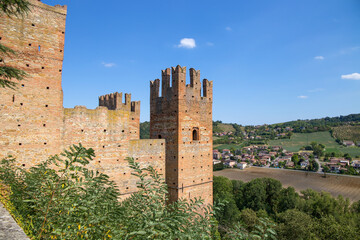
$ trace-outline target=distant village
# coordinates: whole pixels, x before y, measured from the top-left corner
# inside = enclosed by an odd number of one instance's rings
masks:
[[[223,150],[213,149],[213,158],[214,170],[219,170],[225,168],[235,168],[244,169],[252,166],[274,168],[278,168],[300,170],[319,172],[346,173],[350,170],[355,171],[355,175],[360,173],[360,160],[350,160],[345,158],[331,157],[320,162],[319,159],[315,158],[312,151],[308,151],[290,152],[284,149],[280,146],[256,145],[250,145],[237,150],[221,149]]]

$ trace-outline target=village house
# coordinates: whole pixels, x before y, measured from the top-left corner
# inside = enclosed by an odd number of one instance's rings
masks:
[[[310,161],[307,160],[300,162],[300,165],[302,169],[306,168],[308,166],[309,162]]]
[[[348,140],[344,140],[343,143],[343,145],[348,146],[346,147],[355,146],[355,143],[352,141]]]
[[[347,160],[343,158],[331,158],[329,163],[327,163],[325,164],[329,167],[330,171],[339,172],[340,170],[347,171],[347,168],[345,167],[349,166],[349,160]]]
[[[241,155],[235,155],[234,158],[236,160],[241,160],[242,159]]]
[[[294,162],[290,161],[288,161],[285,165],[285,167],[291,168],[294,167]]]
[[[220,159],[221,157],[221,153],[216,149],[214,149],[213,152],[213,159]]]
[[[233,167],[237,165],[237,162],[232,160],[225,160],[224,164],[227,166],[232,168]]]
[[[222,161],[218,160],[213,159],[213,165],[221,163],[221,162]]]
[[[231,151],[228,149],[223,149],[222,152],[224,154],[231,154]]]
[[[277,154],[277,152],[269,152],[269,155],[275,157]]]
[[[245,162],[241,162],[237,164],[237,166],[238,168],[243,170],[244,169],[247,167],[247,163]]]
[[[352,162],[352,166],[357,169],[360,169],[360,160],[353,160]]]

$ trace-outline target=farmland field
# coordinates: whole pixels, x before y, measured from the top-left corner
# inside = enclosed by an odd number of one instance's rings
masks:
[[[360,156],[360,147],[345,147],[336,143],[334,138],[332,138],[329,132],[315,132],[313,133],[296,133],[292,135],[291,139],[287,139],[273,140],[269,141],[269,145],[274,146],[281,146],[285,149],[289,151],[296,152],[303,146],[308,145],[313,141],[320,143],[326,146],[326,152],[349,153],[353,157]]]
[[[240,180],[246,182],[259,177],[267,177],[276,179],[280,181],[284,187],[293,186],[298,192],[310,188],[316,191],[322,191],[329,192],[332,196],[336,197],[340,195],[353,201],[360,201],[360,177],[355,177],[340,175],[328,175],[324,179],[322,174],[313,173],[309,173],[301,171],[295,171],[279,169],[265,168],[255,167],[251,167],[244,170],[234,169],[227,169],[214,172],[214,176],[223,176],[233,180]]]

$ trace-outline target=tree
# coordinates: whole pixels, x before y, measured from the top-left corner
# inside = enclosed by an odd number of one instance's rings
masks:
[[[343,157],[346,159],[351,161],[352,159],[352,158],[349,153],[345,153]]]
[[[291,158],[291,159],[294,163],[295,166],[299,164],[299,158],[298,154],[294,154]]]
[[[314,223],[311,217],[305,213],[295,209],[292,209],[278,215],[279,224],[276,228],[278,235],[279,239],[294,239],[292,240],[301,239],[314,239],[315,236],[314,231]]]
[[[16,52],[10,48],[0,43],[0,58],[1,62],[0,67],[0,88],[6,88],[15,89],[17,84],[14,80],[22,81],[27,75],[25,71],[17,69],[6,64],[5,58],[16,54]],[[30,12],[29,6],[29,2],[25,0],[0,0],[0,15],[6,15],[9,17],[23,17],[29,10]]]
[[[213,182],[214,202],[216,204],[220,202],[221,203],[227,203],[217,212],[216,217],[217,219],[221,225],[226,225],[230,222],[237,221],[239,217],[240,212],[236,205],[236,204],[233,193],[233,188],[232,181],[225,177],[219,176],[220,177],[214,176]]]
[[[277,203],[277,212],[283,212],[289,209],[294,209],[297,205],[299,200],[299,196],[298,194],[293,187],[289,187],[287,188],[282,188],[279,195]]]

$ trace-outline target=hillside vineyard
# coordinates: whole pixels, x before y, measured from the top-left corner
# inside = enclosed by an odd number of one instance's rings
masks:
[[[160,80],[150,82],[151,106],[150,133],[151,139],[139,140],[140,126],[140,101],[131,101],[131,94],[125,94],[125,102],[121,93],[116,92],[99,97],[99,106],[95,109],[88,109],[82,105],[74,108],[63,108],[62,74],[67,6],[49,6],[36,0],[30,0],[30,13],[22,18],[8,18],[2,14],[0,24],[0,40],[2,44],[15,50],[17,54],[7,59],[6,64],[26,71],[29,75],[26,80],[19,83],[17,90],[1,89],[0,102],[0,158],[10,155],[18,159],[17,163],[25,168],[29,168],[72,145],[80,143],[85,147],[95,149],[96,157],[90,164],[91,168],[109,175],[116,184],[124,198],[136,191],[136,178],[132,176],[126,158],[132,157],[143,166],[151,165],[164,175],[169,188],[170,198],[173,202],[180,198],[202,197],[205,202],[212,205],[212,82],[204,79],[201,87],[200,72],[190,68],[190,84],[186,85],[186,68],[180,66],[162,71],[161,97],[159,94]]]

